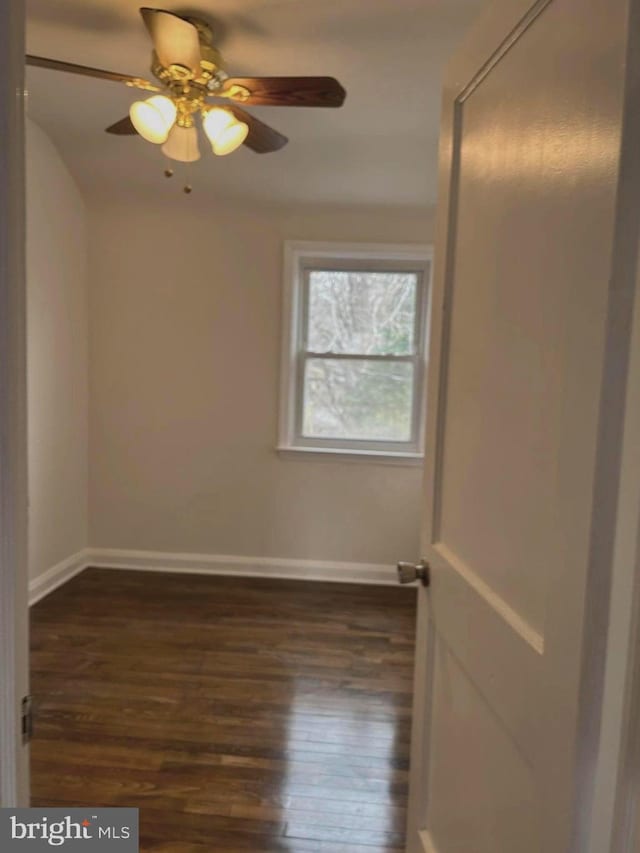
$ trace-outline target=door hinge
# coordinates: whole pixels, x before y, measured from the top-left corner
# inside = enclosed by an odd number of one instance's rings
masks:
[[[22,743],[25,744],[29,743],[33,734],[33,719],[32,696],[26,696],[22,698],[21,707],[21,725]]]

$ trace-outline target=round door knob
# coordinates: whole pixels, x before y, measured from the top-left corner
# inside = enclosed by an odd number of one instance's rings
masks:
[[[398,578],[399,584],[408,584],[413,583],[419,580],[425,586],[429,586],[430,580],[430,569],[428,564],[425,560],[421,560],[417,563],[401,562],[397,564]]]

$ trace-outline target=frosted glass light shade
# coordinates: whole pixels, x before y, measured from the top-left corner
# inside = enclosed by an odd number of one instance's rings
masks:
[[[213,153],[220,156],[228,154],[237,149],[246,139],[249,129],[246,123],[238,121],[232,113],[223,108],[212,108],[203,116],[203,128],[212,145]]]
[[[161,149],[169,158],[183,162],[192,162],[198,160],[200,156],[197,131],[194,125],[188,128],[177,125],[174,125],[169,134],[167,140]]]
[[[145,101],[137,101],[130,107],[130,118],[135,128],[144,139],[155,144],[161,144],[165,142],[176,118],[176,106],[168,97],[161,95],[155,95]]]
[[[203,117],[203,127],[205,132],[211,143],[215,141],[219,135],[235,122],[235,118],[231,112],[223,108],[216,108],[215,107],[206,111]]]
[[[212,148],[215,154],[220,156],[228,154],[236,150],[245,140],[248,134],[249,129],[247,123],[235,121],[233,125],[226,130],[216,142],[212,143]]]

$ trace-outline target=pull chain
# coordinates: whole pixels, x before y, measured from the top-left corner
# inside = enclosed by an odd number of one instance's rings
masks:
[[[186,194],[191,194],[193,188],[189,179],[190,175],[190,163],[188,164],[181,164],[179,170],[180,176],[184,175],[185,183],[183,187],[183,192]],[[164,154],[165,163],[164,174],[165,178],[170,178],[174,176],[175,172],[173,165],[173,161]]]

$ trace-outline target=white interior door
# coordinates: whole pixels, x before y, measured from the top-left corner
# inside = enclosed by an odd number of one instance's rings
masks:
[[[413,853],[562,853],[581,849],[589,817],[593,765],[597,749],[607,608],[637,247],[640,147],[638,128],[638,1],[630,0],[500,0],[491,6],[452,62],[445,83],[429,387],[423,554],[432,568],[431,588],[420,590],[408,848]]]
[[[0,733],[0,807],[26,806],[29,802],[28,751],[21,734],[21,703],[28,690],[28,626],[26,528],[26,399],[24,227],[24,145],[23,122],[24,100],[24,9],[22,0],[0,3]]]

